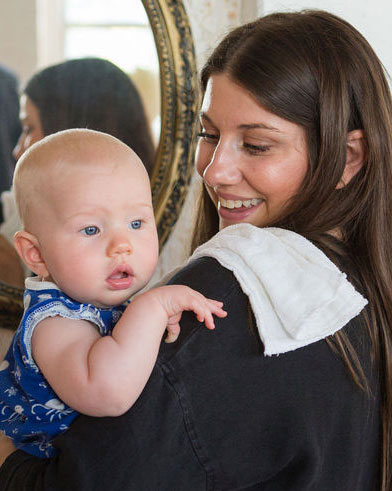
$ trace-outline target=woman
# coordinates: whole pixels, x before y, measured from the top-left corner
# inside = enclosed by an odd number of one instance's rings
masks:
[[[88,128],[108,133],[115,136],[135,150],[151,175],[153,168],[155,152],[149,125],[140,95],[128,75],[112,63],[106,60],[97,58],[83,58],[68,61],[46,68],[34,75],[28,82],[21,97],[20,106],[20,113],[23,130],[14,151],[14,155],[17,160],[28,147],[45,136],[68,128]],[[23,276],[22,267],[16,258],[12,245],[13,235],[21,227],[16,209],[13,193],[5,192],[2,197],[5,221],[0,227],[0,280],[19,286],[23,286]]]
[[[219,44],[201,73],[204,93],[201,115],[201,131],[196,164],[206,187],[194,244],[206,242],[196,250],[190,263],[170,281],[188,285],[223,301],[228,317],[217,321],[214,333],[203,331],[192,317],[184,315],[179,342],[163,347],[150,381],[134,407],[119,419],[79,418],[65,436],[56,440],[61,455],[55,460],[41,462],[18,451],[11,455],[0,470],[0,482],[6,490],[76,489],[167,490],[231,489],[242,490],[389,490],[391,486],[391,372],[392,274],[389,259],[391,225],[392,103],[382,66],[364,38],[346,22],[325,12],[313,12],[272,14],[233,31]],[[355,289],[352,284],[368,299],[369,305]],[[350,284],[337,266],[347,274]]]

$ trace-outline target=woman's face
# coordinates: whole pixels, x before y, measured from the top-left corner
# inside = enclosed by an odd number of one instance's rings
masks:
[[[43,138],[44,134],[42,128],[39,111],[36,105],[31,100],[29,97],[23,94],[20,100],[20,118],[22,126],[22,132],[16,145],[12,153],[17,161],[25,151],[32,145]]]
[[[196,153],[196,169],[203,178],[208,192],[218,211],[220,229],[233,224],[245,222],[260,227],[267,226],[280,215],[287,201],[296,194],[303,180],[308,168],[307,150],[305,132],[303,128],[264,109],[247,90],[232,81],[224,73],[211,76],[208,82],[200,117],[202,129]]]

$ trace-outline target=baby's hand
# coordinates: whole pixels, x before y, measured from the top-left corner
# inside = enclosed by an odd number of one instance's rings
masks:
[[[186,286],[180,285],[170,285],[168,286],[160,287],[153,290],[157,296],[168,317],[166,342],[174,342],[178,337],[180,330],[179,322],[183,311],[194,311],[199,322],[203,322],[209,330],[215,328],[213,315],[222,318],[226,316],[227,312],[223,310],[223,303],[219,301],[208,299],[200,293]]]

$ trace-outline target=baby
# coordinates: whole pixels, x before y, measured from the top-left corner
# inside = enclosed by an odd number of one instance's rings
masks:
[[[140,395],[152,371],[163,335],[167,329],[166,341],[174,341],[179,333],[179,321],[183,310],[192,310],[209,329],[214,328],[213,314],[223,318],[226,314],[220,302],[210,300],[188,287],[177,285],[155,288],[139,295],[128,304],[123,304],[147,284],[154,271],[158,256],[158,242],[147,172],[139,159],[131,149],[113,137],[92,130],[67,130],[45,138],[31,147],[18,162],[14,179],[16,197],[24,229],[15,234],[15,246],[24,263],[38,276],[26,279],[25,312],[12,344],[0,368],[0,429],[13,440],[14,445],[36,456],[47,457],[56,454],[51,439],[68,428],[78,412],[94,416],[117,416],[128,410]]]

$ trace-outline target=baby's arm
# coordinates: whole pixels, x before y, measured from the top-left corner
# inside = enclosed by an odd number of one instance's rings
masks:
[[[146,384],[155,363],[161,340],[169,321],[169,337],[176,338],[179,318],[182,311],[191,310],[195,312],[199,321],[204,321],[209,329],[214,327],[212,314],[223,317],[227,314],[222,309],[222,303],[207,299],[196,291],[182,285],[173,285],[153,289],[136,297],[127,308],[113,330],[112,335],[101,337],[89,322],[56,317],[44,319],[33,332],[32,345],[34,359],[53,389],[63,401],[81,413],[97,416],[117,416],[129,409],[137,399]]]

